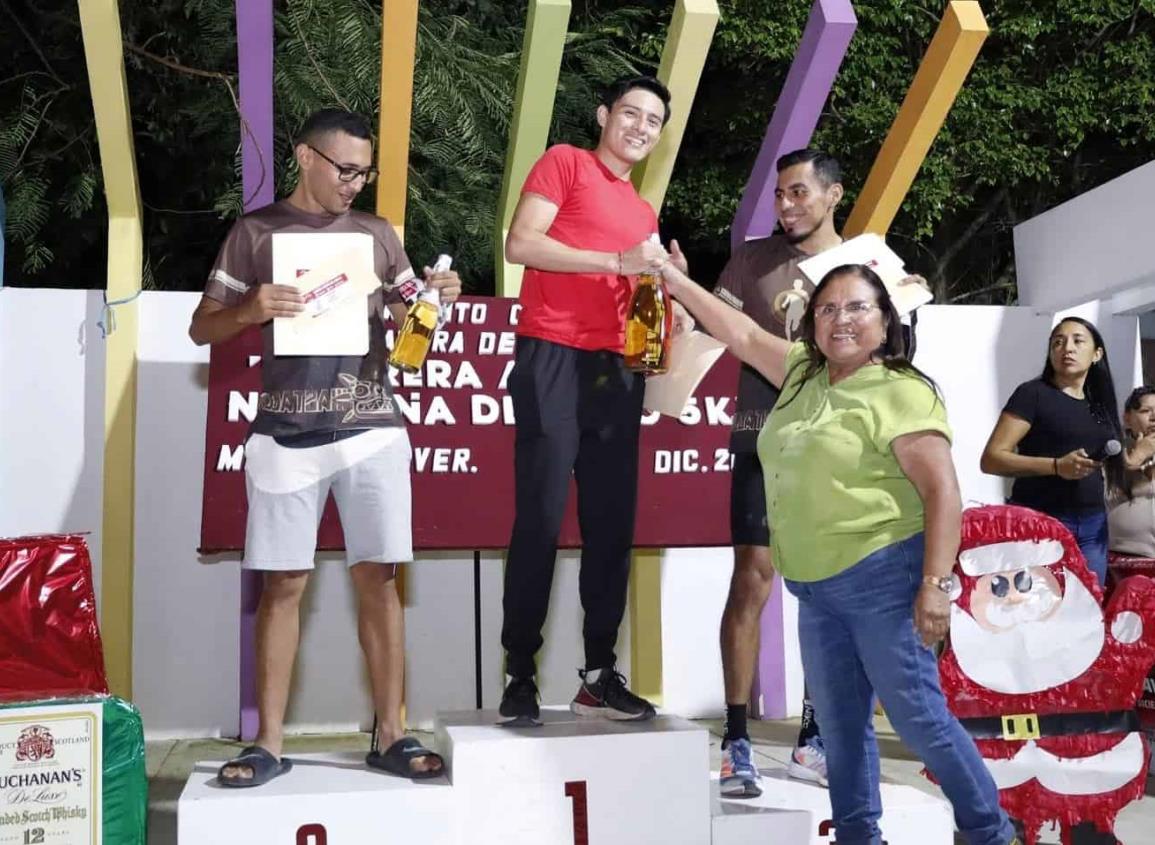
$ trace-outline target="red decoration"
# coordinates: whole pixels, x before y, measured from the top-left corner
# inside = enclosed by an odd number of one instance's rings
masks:
[[[1028,845],[1034,845],[1045,822],[1058,821],[1066,845],[1073,825],[1090,820],[1103,832],[1110,832],[1120,809],[1143,795],[1151,753],[1143,733],[1121,729],[1056,727],[1055,715],[1080,713],[1085,725],[1105,724],[1106,714],[1124,714],[1135,709],[1145,678],[1155,659],[1155,583],[1145,578],[1128,578],[1119,583],[1104,610],[1101,591],[1069,531],[1057,520],[1029,509],[1011,506],[988,506],[965,511],[959,559],[954,571],[961,585],[952,608],[952,640],[940,660],[941,684],[951,709],[961,719],[992,719],[1002,728],[1010,716],[1010,737],[1017,736],[1016,727],[1040,725],[1042,735],[1032,738],[982,738],[975,742],[1000,786],[1000,802],[1009,814],[1024,823]],[[1039,652],[1029,655],[1023,644],[1035,644]]]
[[[13,701],[108,692],[98,626],[89,552],[83,538],[75,535],[53,535],[0,540],[0,700]]]

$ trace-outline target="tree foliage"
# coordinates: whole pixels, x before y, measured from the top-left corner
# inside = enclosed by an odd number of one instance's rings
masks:
[[[992,32],[889,235],[909,264],[932,278],[941,301],[1004,302],[1014,298],[1013,225],[1155,157],[1155,0],[983,0]],[[165,289],[199,289],[223,233],[242,207],[236,86],[235,0],[157,0],[121,4],[136,153],[145,212],[146,284]],[[0,1],[0,177],[7,202],[8,284],[103,287],[106,222],[99,159],[75,2]],[[472,291],[493,291],[492,233],[523,33],[525,5],[487,0],[424,0],[420,6],[405,241],[415,263],[450,251]],[[728,254],[729,225],[808,16],[812,0],[719,0],[722,13],[663,212],[663,232],[679,237],[699,278],[711,281]],[[275,149],[267,173],[283,196],[294,182],[290,138],[306,113],[322,105],[343,104],[377,120],[381,4],[375,0],[277,0]],[[859,26],[814,139],[843,160],[848,195],[840,213],[848,213],[941,17],[946,0],[856,0]],[[554,141],[593,144],[595,89],[619,75],[657,67],[673,3],[668,0],[575,2],[551,133]],[[368,210],[374,205],[371,188],[357,202]]]

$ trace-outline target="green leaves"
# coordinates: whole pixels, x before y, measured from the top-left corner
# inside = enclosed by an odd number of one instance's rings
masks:
[[[892,228],[891,238],[915,269],[928,276],[942,296],[969,302],[1005,302],[1014,282],[1012,226],[1155,157],[1155,0],[983,0],[992,31]],[[234,103],[221,79],[195,73],[223,74],[236,86],[235,0],[157,0],[120,5],[126,42],[180,66],[166,66],[133,50],[125,53],[151,282],[161,289],[199,289],[228,224],[241,212],[240,129]],[[449,251],[471,292],[493,291],[493,228],[521,47],[526,4],[483,0],[423,0],[419,9],[405,244],[416,264]],[[9,0],[28,30],[0,26],[0,176],[7,200],[8,284],[102,286],[106,226],[97,146],[76,6]],[[720,0],[721,17],[663,210],[663,234],[680,238],[700,279],[710,282],[728,256],[728,228],[811,9],[812,0]],[[282,0],[276,4],[275,147],[266,167],[282,196],[296,183],[290,138],[309,112],[340,102],[377,122],[379,103],[381,0]],[[848,213],[940,20],[946,0],[855,0],[859,26],[813,141],[840,157],[848,191],[840,215]],[[670,0],[584,0],[574,6],[551,128],[551,142],[596,144],[595,107],[600,86],[624,75],[656,69],[673,6]],[[366,190],[357,204],[371,211],[374,191]]]

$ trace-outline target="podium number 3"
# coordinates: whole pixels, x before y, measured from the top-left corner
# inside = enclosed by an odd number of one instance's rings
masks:
[[[574,845],[589,845],[588,803],[587,798],[587,781],[582,781],[565,782],[565,795],[572,799],[573,827],[574,836],[573,841]]]
[[[296,837],[296,845],[327,845],[328,841],[326,828],[320,824],[308,824],[300,827],[297,832]]]

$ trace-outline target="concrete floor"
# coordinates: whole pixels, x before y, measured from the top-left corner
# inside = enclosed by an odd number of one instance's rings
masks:
[[[177,845],[177,800],[194,765],[199,761],[226,759],[241,747],[240,743],[218,740],[183,740],[147,743],[146,762],[150,785],[148,829],[148,845]],[[941,798],[942,792],[920,774],[922,766],[894,735],[883,716],[876,720],[884,780],[911,786]],[[758,765],[783,766],[788,762],[798,728],[796,719],[777,722],[751,722],[750,727]],[[1148,796],[1130,805],[1120,814],[1115,834],[1123,845],[1155,845],[1155,792],[1149,780]],[[285,745],[287,754],[368,749],[368,734],[351,734],[303,736],[290,738]],[[711,731],[711,768],[717,770],[720,764],[721,722],[705,721],[699,724]],[[1044,832],[1042,842],[1059,843],[1058,834]],[[432,742],[432,735],[419,735],[427,744]]]

